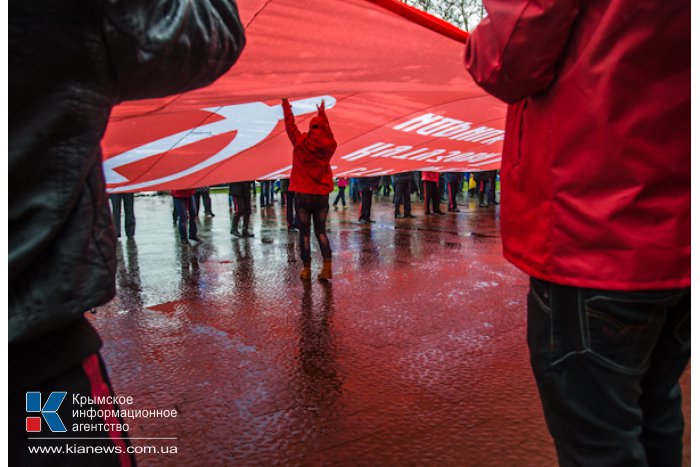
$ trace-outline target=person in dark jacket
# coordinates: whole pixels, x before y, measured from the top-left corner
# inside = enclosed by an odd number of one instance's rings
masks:
[[[448,197],[448,211],[451,212],[461,212],[457,207],[457,196],[460,187],[463,183],[463,172],[445,172],[445,181],[447,185]]]
[[[468,38],[465,53],[467,68],[477,84],[508,104],[501,167],[503,200],[500,212],[504,256],[531,277],[527,300],[527,338],[530,360],[545,416],[561,466],[682,466],[684,420],[679,382],[691,355],[691,35],[691,1],[577,0],[531,2],[527,0],[483,0],[489,14]]]
[[[151,98],[181,93],[209,84],[233,66],[246,42],[234,0],[167,0],[99,2],[67,2],[10,0],[8,8],[9,74],[9,258],[8,265],[9,405],[9,464],[14,465],[115,465],[131,465],[125,448],[119,457],[102,454],[64,455],[44,459],[28,454],[25,396],[27,391],[40,391],[46,398],[57,387],[74,395],[110,394],[111,388],[99,351],[102,341],[83,313],[109,301],[115,295],[116,235],[105,188],[100,145],[112,107],[125,100]],[[111,448],[128,443],[118,432],[107,432],[70,432],[70,436],[104,437],[89,444]],[[100,409],[94,404],[86,404],[81,409]]]
[[[377,191],[379,188],[380,177],[376,176],[377,177],[367,177],[359,178],[358,184],[360,195],[360,203],[361,201],[359,220],[360,223],[374,223],[375,221],[371,220],[372,196],[372,191]]]
[[[394,187],[395,195],[394,200],[395,210],[394,214],[396,219],[401,216],[400,208],[403,203],[404,209],[403,218],[415,218],[415,216],[411,214],[411,185],[413,181],[413,172],[402,172],[404,173],[399,173],[394,176]]]
[[[290,185],[289,189],[295,192],[295,200],[298,226],[300,233],[299,237],[300,255],[304,266],[299,276],[303,280],[309,280],[311,275],[310,235],[311,223],[313,219],[314,230],[323,258],[323,267],[317,279],[327,280],[332,278],[332,253],[326,230],[326,223],[329,209],[328,196],[333,189],[333,179],[330,161],[337,147],[325,110],[324,101],[318,108],[318,113],[310,120],[308,133],[301,133],[296,126],[290,103],[284,98],[282,104],[287,134],[294,148]]]
[[[252,208],[251,181],[229,183],[229,195],[231,196],[234,208],[234,213],[230,233],[237,237],[255,237],[249,230],[250,216],[252,212]],[[243,220],[243,228],[242,233],[238,228],[241,217]]]

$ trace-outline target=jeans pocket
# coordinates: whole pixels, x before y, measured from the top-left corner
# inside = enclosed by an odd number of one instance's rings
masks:
[[[552,287],[550,283],[533,278],[531,278],[530,287],[527,298],[528,320],[527,340],[531,355],[541,362],[545,366],[549,366],[561,356],[561,350],[559,332],[557,332],[557,324],[551,305],[551,299]]]
[[[585,347],[592,353],[608,363],[625,370],[636,371],[643,369],[648,363],[666,321],[666,311],[673,297],[669,294],[649,293],[651,294],[619,292],[614,294],[596,295],[584,299],[584,307],[586,324]]]

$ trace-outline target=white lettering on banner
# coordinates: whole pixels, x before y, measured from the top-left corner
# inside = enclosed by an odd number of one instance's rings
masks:
[[[428,124],[430,124],[443,119],[443,117],[439,115],[428,113],[393,127],[393,129],[397,130],[401,130],[405,132],[409,132]]]
[[[430,163],[458,163],[469,163],[475,166],[480,166],[501,161],[501,152],[464,152],[453,150],[448,152],[444,149],[435,149],[423,148],[415,149],[411,146],[395,146],[390,143],[379,142],[353,152],[353,153],[341,157],[341,159],[353,161],[365,158],[389,158],[401,160],[405,160],[418,161]],[[342,174],[357,174],[366,168],[357,168]]]
[[[272,131],[283,117],[281,105],[269,106],[261,101],[251,103],[202,109],[225,117],[221,120],[180,132],[127,151],[104,161],[103,168],[107,184],[118,184],[130,181],[115,171],[118,168],[147,158],[199,142],[226,133],[237,131],[235,137],[222,149],[205,160],[186,169],[160,178],[139,183],[108,189],[109,194],[142,189],[179,179],[226,160],[262,142]],[[324,99],[326,109],[332,108],[337,102],[331,95],[292,101],[292,113],[297,116],[316,112],[316,107]]]
[[[374,153],[378,150],[394,146],[393,144],[387,143],[377,143],[367,147],[354,152],[345,156],[341,157],[341,159],[346,160],[353,161],[357,159],[360,159]]]
[[[405,132],[414,132],[417,134],[425,136],[442,137],[457,141],[462,141],[477,142],[487,145],[491,145],[503,140],[505,131],[486,126],[481,126],[473,129],[471,123],[430,113],[427,113],[400,124],[393,127],[393,129]]]

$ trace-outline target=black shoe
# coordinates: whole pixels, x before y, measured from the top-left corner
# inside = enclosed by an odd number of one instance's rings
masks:
[[[237,228],[234,228],[230,230],[230,233],[236,237],[241,238],[242,238],[242,234],[241,233]]]
[[[436,212],[435,213],[435,214],[439,215],[443,215],[446,213],[442,211],[438,211]]]
[[[289,229],[288,227],[288,232],[290,233],[294,233],[298,232],[298,229],[294,227],[290,227]]]
[[[402,217],[405,218],[415,218],[417,217],[411,214],[406,214]]]
[[[492,205],[500,205],[500,202],[496,201],[489,203]]]
[[[395,212],[394,217],[396,218],[400,218],[401,216],[402,215],[398,212]]]
[[[243,237],[251,238],[254,237],[254,234],[250,233],[247,229],[243,229],[242,234]]]
[[[376,223],[376,222],[375,220],[367,219],[367,222],[370,223]]]
[[[371,222],[370,221],[366,219],[362,218],[360,220],[359,218],[359,223],[363,224],[367,224]]]
[[[215,217],[215,214],[212,212],[208,212],[204,214],[206,215],[204,216]]]
[[[189,245],[189,243],[187,239],[181,239],[180,242],[183,245]]]
[[[201,239],[197,236],[196,235],[194,236],[189,237],[189,239],[194,241],[197,242],[201,242]]]
[[[452,209],[449,209],[449,212],[460,212],[460,210],[456,208]]]

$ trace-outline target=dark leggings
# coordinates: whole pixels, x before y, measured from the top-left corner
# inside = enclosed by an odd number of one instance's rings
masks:
[[[440,212],[440,197],[438,184],[437,182],[424,180],[423,182],[424,190],[424,206],[426,214],[430,213],[431,204],[432,204],[433,212],[436,213]]]
[[[331,259],[331,250],[329,241],[326,231],[326,222],[329,210],[328,195],[317,195],[301,193],[296,193],[295,198],[295,203],[299,233],[300,256],[304,264],[309,264],[311,260],[311,250],[310,245],[311,223],[313,218],[314,230],[323,258],[326,259]]]

